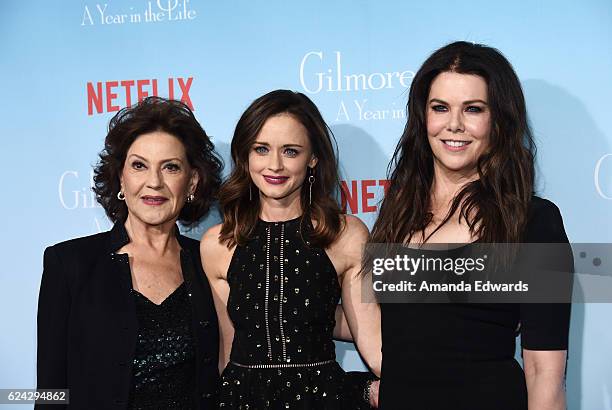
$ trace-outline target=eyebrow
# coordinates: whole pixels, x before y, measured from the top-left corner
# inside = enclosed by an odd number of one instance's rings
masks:
[[[488,103],[480,99],[475,99],[471,100],[465,101],[461,104],[466,105],[468,105],[476,103],[480,103],[488,106]],[[447,105],[450,105],[445,101],[440,99],[434,98],[430,100],[429,103],[435,102]]]
[[[184,162],[179,158],[175,157],[171,157],[173,158],[163,159],[162,160],[158,162],[160,162],[164,163],[165,162],[173,161]],[[130,154],[130,156],[128,158],[133,156],[138,158],[146,162],[150,162],[147,159],[137,154]]]
[[[282,145],[282,148],[292,147],[296,147],[303,148],[303,146],[299,144],[286,144]],[[265,142],[262,142],[256,141],[252,144],[255,145],[255,144],[260,145],[270,147],[270,144]]]

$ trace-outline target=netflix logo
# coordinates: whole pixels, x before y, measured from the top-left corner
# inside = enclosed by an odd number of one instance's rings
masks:
[[[122,80],[99,82],[88,82],[86,86],[87,98],[87,109],[89,117],[91,115],[118,111],[122,108],[131,106],[133,103],[138,102],[149,96],[160,96],[180,100],[194,110],[194,108],[189,94],[193,81],[193,77],[183,78],[182,77],[174,78],[171,77],[166,80],[154,79]]]
[[[390,182],[386,179],[382,180],[367,179],[361,180],[341,181],[341,204],[343,211],[352,214],[377,212],[378,208],[377,203],[382,199],[382,195],[386,194]]]

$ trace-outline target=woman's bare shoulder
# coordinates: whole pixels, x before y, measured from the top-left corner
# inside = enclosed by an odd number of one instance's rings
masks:
[[[333,260],[344,261],[346,262],[360,256],[363,250],[363,248],[369,237],[369,232],[367,226],[358,218],[352,215],[342,215],[342,229],[338,237],[328,249],[328,253],[332,258]]]
[[[208,276],[213,275],[216,277],[223,277],[231,260],[235,247],[235,246],[228,247],[226,242],[220,240],[220,236],[222,224],[218,224],[211,227],[204,233],[200,242],[200,253],[204,269]]]
[[[347,215],[342,215],[343,221],[343,228],[337,242],[343,243],[345,246],[347,242],[356,242],[361,243],[366,242],[369,236],[369,231],[367,227],[363,221],[359,218],[353,215],[345,214]]]

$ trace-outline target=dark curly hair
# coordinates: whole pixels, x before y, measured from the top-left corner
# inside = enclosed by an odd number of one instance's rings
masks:
[[[94,185],[93,190],[109,218],[114,222],[123,221],[127,218],[128,210],[125,202],[118,199],[117,195],[120,190],[120,177],[128,151],[133,142],[141,135],[156,131],[163,131],[178,138],[185,147],[186,156],[190,165],[199,174],[199,180],[194,193],[194,200],[185,204],[180,213],[178,219],[184,225],[191,225],[196,223],[207,213],[216,197],[221,181],[222,160],[214,150],[214,146],[188,106],[181,102],[157,97],[148,97],[136,105],[120,110],[110,121],[103,151],[99,155],[100,159],[94,170]]]

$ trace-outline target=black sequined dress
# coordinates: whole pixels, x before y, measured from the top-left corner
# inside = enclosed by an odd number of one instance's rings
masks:
[[[258,222],[252,239],[245,245],[236,247],[227,275],[230,291],[227,306],[235,331],[229,363],[223,372],[219,407],[235,409],[351,409],[370,408],[362,396],[371,374],[352,372],[346,374],[335,360],[335,346],[332,338],[335,321],[335,309],[340,299],[341,291],[336,271],[324,250],[309,246],[308,234],[312,229],[311,224],[304,222],[301,230],[302,217],[284,222]]]
[[[132,389],[128,409],[170,409],[185,410],[194,408],[195,380],[195,353],[194,340],[191,327],[192,318],[191,307],[184,282],[158,306],[135,290],[132,290],[135,300],[139,328],[133,365]]]

